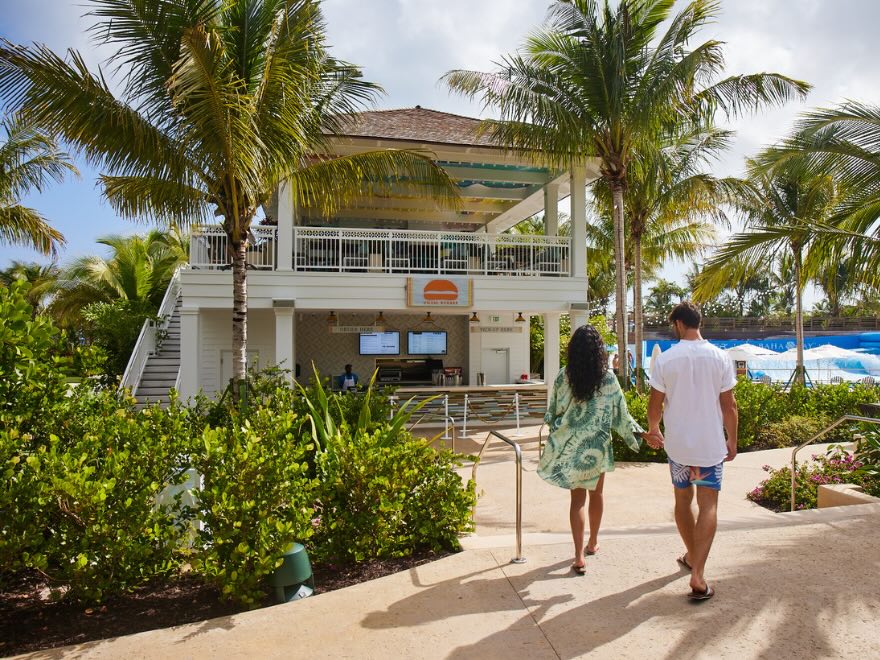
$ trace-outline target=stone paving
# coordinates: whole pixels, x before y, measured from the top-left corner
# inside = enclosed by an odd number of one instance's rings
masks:
[[[778,467],[789,460],[790,450],[740,455],[726,470],[718,534],[706,575],[718,593],[712,601],[696,604],[686,601],[687,574],[674,562],[681,546],[672,521],[668,474],[662,465],[621,465],[607,478],[605,519],[599,554],[589,558],[587,576],[576,576],[569,570],[571,546],[567,520],[567,493],[545,485],[535,474],[535,428],[521,435],[525,447],[524,514],[526,564],[513,564],[513,452],[491,446],[478,471],[478,486],[484,493],[477,510],[478,534],[464,540],[466,551],[405,572],[289,604],[185,626],[35,654],[30,657],[145,658],[536,658],[796,658],[877,657],[880,613],[880,505],[873,504],[776,515],[746,501],[743,495],[762,478],[764,462]],[[477,442],[463,439],[458,449],[473,450]]]

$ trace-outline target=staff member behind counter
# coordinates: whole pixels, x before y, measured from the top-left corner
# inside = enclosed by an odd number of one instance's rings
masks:
[[[336,383],[337,389],[345,391],[356,387],[359,381],[359,376],[352,371],[352,364],[346,364],[344,368],[345,372],[336,378]]]

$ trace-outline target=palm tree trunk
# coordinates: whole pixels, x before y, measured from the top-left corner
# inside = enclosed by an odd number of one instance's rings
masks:
[[[233,334],[232,349],[233,371],[232,400],[237,405],[240,399],[240,391],[241,383],[246,379],[247,363],[247,237],[237,244],[233,244],[232,264],[233,280]]]
[[[640,393],[643,389],[643,364],[644,360],[643,349],[643,314],[641,260],[641,234],[633,233],[633,240],[634,254],[633,254],[634,288],[633,313],[634,317],[635,364],[636,374],[636,388]]]
[[[626,294],[626,276],[624,226],[624,199],[622,181],[612,181],[613,217],[614,225],[615,243],[614,247],[615,257],[616,284],[615,288],[617,313],[616,326],[618,349],[618,377],[623,388],[628,390],[629,384],[627,350],[627,317]]]
[[[802,261],[801,249],[798,245],[794,249],[795,300],[796,306],[795,328],[796,336],[796,370],[794,383],[798,385],[805,385],[804,357],[803,356],[804,347],[803,324]]]

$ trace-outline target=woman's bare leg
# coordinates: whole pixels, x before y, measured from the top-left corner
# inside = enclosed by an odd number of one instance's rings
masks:
[[[570,521],[575,551],[574,558],[574,566],[584,566],[584,543],[585,513],[584,508],[586,500],[586,490],[581,488],[571,489]]]
[[[595,552],[598,548],[598,535],[604,510],[603,490],[605,473],[603,473],[600,477],[594,490],[589,491],[589,505],[588,509],[589,523],[589,539],[587,545],[587,551],[591,553]]]

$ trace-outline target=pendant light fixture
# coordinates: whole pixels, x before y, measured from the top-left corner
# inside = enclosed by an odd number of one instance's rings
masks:
[[[517,317],[514,322],[521,323],[525,323],[526,320],[523,316],[522,312],[519,312]]]
[[[476,311],[472,312],[472,315],[469,321],[470,323],[474,323],[475,324],[480,323],[480,320],[478,316]]]
[[[378,315],[375,317],[374,324],[377,327],[385,327],[386,321],[382,311],[380,311]]]
[[[335,311],[331,311],[327,317],[326,316],[326,321],[329,326],[333,326],[338,325],[338,318],[335,313]]]

